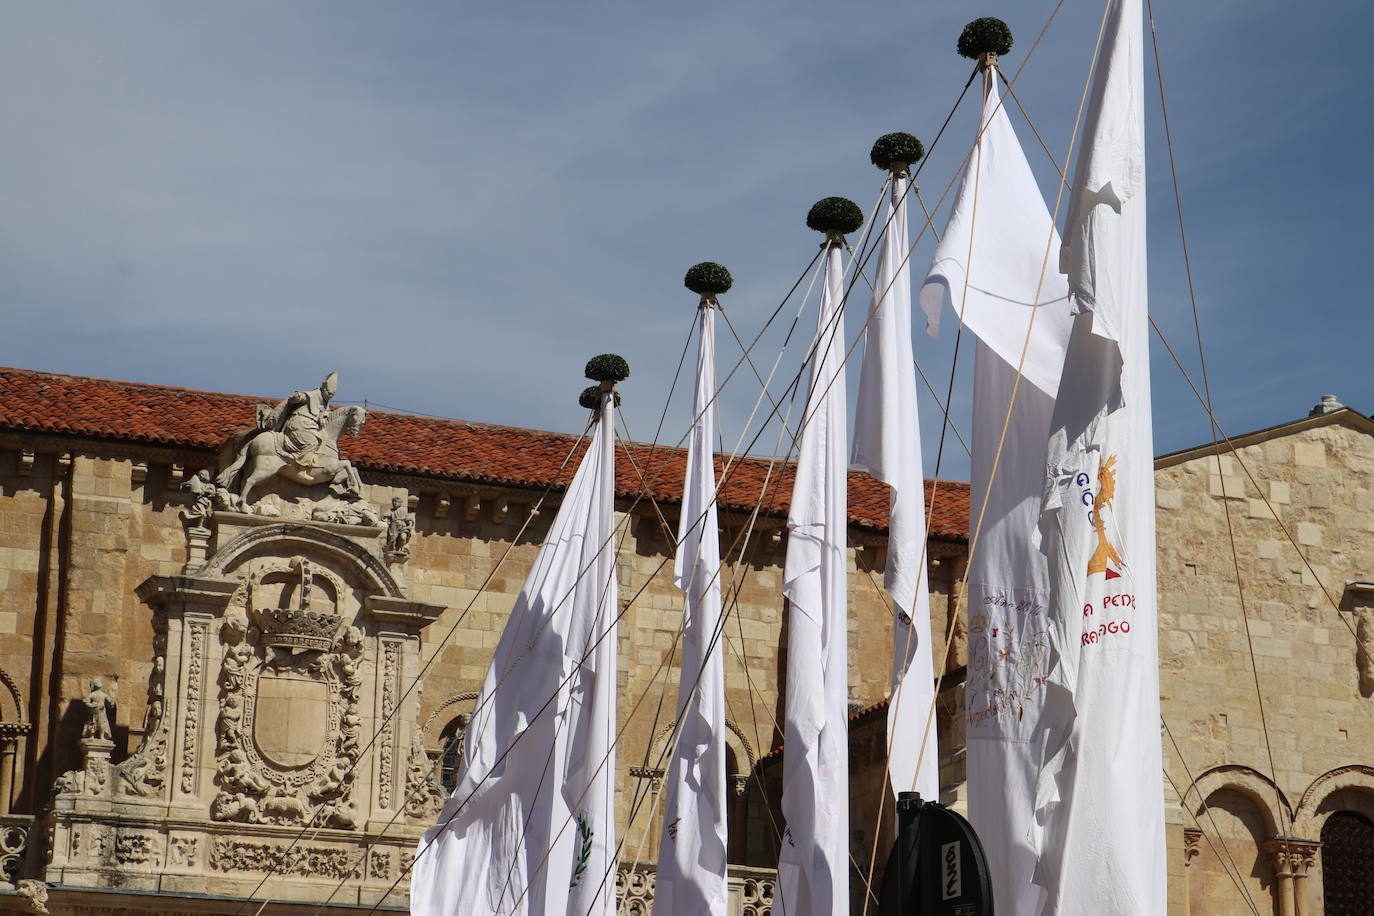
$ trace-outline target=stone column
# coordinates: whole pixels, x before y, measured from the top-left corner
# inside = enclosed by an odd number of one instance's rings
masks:
[[[16,771],[22,740],[32,731],[32,725],[28,723],[0,723],[0,814],[12,813],[16,795],[23,788],[16,783]]]
[[[8,814],[11,810],[11,800],[14,772],[14,765],[16,749],[16,739],[6,735],[0,730],[0,814]]]
[[[1269,854],[1275,870],[1280,916],[1307,916],[1311,911],[1307,897],[1306,881],[1320,842],[1306,839],[1287,837],[1272,837],[1262,844],[1263,850]]]
[[[1307,883],[1309,872],[1316,859],[1316,855],[1321,843],[1309,840],[1289,840],[1290,868],[1293,874],[1293,890],[1295,906],[1295,916],[1318,916],[1310,905],[1311,901],[1308,896]]]

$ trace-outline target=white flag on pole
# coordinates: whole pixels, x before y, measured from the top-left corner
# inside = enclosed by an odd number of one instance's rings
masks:
[[[674,574],[675,584],[685,592],[680,681],[677,711],[677,746],[667,770],[667,784],[654,905],[655,916],[699,916],[725,913],[727,886],[727,845],[724,724],[725,720],[723,665],[717,631],[721,617],[719,540],[714,465],[715,417],[714,306],[704,301],[699,310],[699,348],[693,414],[696,419],[690,437]]]
[[[778,911],[789,916],[842,916],[849,913],[847,573],[847,487],[842,268],[840,248],[829,246],[803,427],[789,514],[783,590],[789,604],[784,739],[782,810],[785,822],[778,871]]]
[[[973,399],[970,530],[979,532],[968,575],[969,651],[966,684],[966,757],[969,815],[987,854],[999,914],[1036,916],[1044,893],[1030,881],[1040,847],[1033,800],[1041,755],[1034,739],[1048,671],[1047,638],[1048,575],[1045,559],[1034,543],[1044,479],[1040,455],[1044,452],[1070,325],[1066,282],[1057,269],[1058,236],[993,81],[988,82],[982,126],[949,221],[920,295],[933,326],[947,289],[953,306],[977,336]],[[1026,365],[1037,367],[1038,381],[1015,381],[1024,348]]]
[[[1160,914],[1166,909],[1155,571],[1154,486],[1148,351],[1144,153],[1142,16],[1139,0],[1118,0],[1111,6],[1095,73],[1073,184],[1061,262],[1067,273],[1074,318],[1051,427],[1040,531],[1049,566],[1051,674],[1039,730],[1043,757],[1036,806],[1046,834],[1035,881],[1047,890],[1046,913]]]
[[[614,449],[611,393],[605,393],[588,448],[507,622],[467,729],[465,765],[452,796],[419,845],[411,883],[411,912],[420,916],[544,914],[608,916],[614,912],[614,798],[615,670],[617,594],[614,572]]]
[[[911,289],[908,262],[906,194],[908,178],[894,176],[874,282],[874,301],[867,328],[855,423],[854,462],[891,487],[889,530],[884,584],[893,603],[894,652],[888,718],[889,779],[893,792],[916,791],[929,801],[939,800],[939,756],[935,730],[930,716],[934,700],[934,678],[926,556],[923,471],[911,332]]]

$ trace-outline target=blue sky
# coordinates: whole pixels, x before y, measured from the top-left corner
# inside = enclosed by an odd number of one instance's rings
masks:
[[[488,422],[577,432],[586,416],[575,402],[586,357],[610,350],[627,356],[635,372],[622,388],[630,436],[652,438],[696,304],[680,277],[697,260],[722,261],[737,278],[725,304],[739,334],[752,338],[817,250],[803,217],[816,198],[842,194],[871,209],[884,177],[866,161],[875,136],[906,129],[930,143],[970,72],[952,48],[964,21],[982,14],[1006,18],[1018,37],[1004,68],[1018,69],[1054,5],[1046,0],[979,4],[797,3],[467,3],[5,4],[0,7],[0,298],[6,317],[0,364],[276,397],[340,370],[341,399]],[[1340,45],[1334,36],[1369,33],[1374,16],[1364,2],[1156,2],[1155,9],[1212,384],[1222,424],[1235,433],[1299,417],[1325,392],[1363,411],[1374,410],[1367,346],[1374,328],[1365,277],[1371,240],[1370,125],[1360,48]],[[1015,90],[1055,155],[1063,157],[1102,6],[1070,0],[1027,65]],[[1156,92],[1148,101],[1152,312],[1192,367],[1197,363]],[[1156,451],[1185,447],[1209,438],[1204,415],[1167,355],[1155,347]],[[955,174],[976,128],[976,95],[970,92],[919,180],[932,204]],[[726,389],[721,432],[732,445],[760,389],[744,375]],[[918,340],[920,363],[939,388],[949,379],[953,322],[938,341]],[[1048,196],[1055,174],[1018,111],[1012,118]],[[661,439],[676,443],[688,418],[687,389],[678,388]],[[765,373],[794,314],[792,306],[755,355]],[[940,430],[930,398],[921,403],[929,466]],[[796,371],[805,346],[793,339],[778,371],[783,380]],[[727,328],[720,328],[721,373],[739,357]],[[963,477],[968,465],[954,442],[941,474]],[[955,419],[967,425],[966,375],[956,376]],[[923,272],[930,238],[912,261]]]

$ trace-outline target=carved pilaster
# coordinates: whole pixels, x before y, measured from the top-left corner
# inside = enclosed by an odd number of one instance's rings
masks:
[[[378,742],[378,806],[386,811],[392,808],[395,776],[395,762],[398,752],[396,745],[397,725],[396,716],[401,688],[401,675],[400,668],[403,643],[385,639],[382,644],[382,660],[380,719],[380,734]]]

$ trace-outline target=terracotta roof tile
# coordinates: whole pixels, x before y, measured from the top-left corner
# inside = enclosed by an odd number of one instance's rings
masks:
[[[217,450],[231,433],[253,424],[255,404],[278,400],[117,381],[0,368],[0,429],[36,431]],[[344,455],[364,469],[405,472],[466,481],[530,487],[567,484],[578,457],[568,460],[577,436],[510,427],[419,417],[371,410],[360,435],[340,443]],[[654,497],[667,503],[679,500],[685,471],[685,450],[624,443],[617,466],[617,486],[622,495],[638,495],[647,482]],[[736,462],[722,482],[722,506],[749,510],[761,497],[765,513],[785,515],[795,469],[793,464],[749,458]],[[936,503],[931,511],[931,534],[942,538],[967,539],[968,484],[926,480],[927,507],[935,491]],[[885,530],[888,523],[888,488],[864,472],[849,471],[850,522],[873,530]],[[724,469],[723,457],[717,456],[718,474]]]

